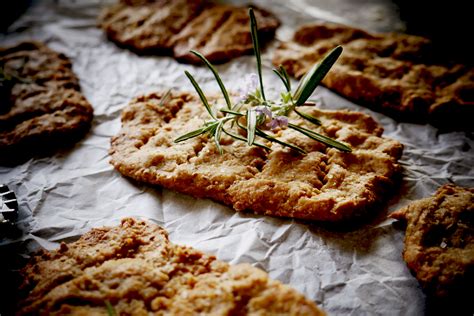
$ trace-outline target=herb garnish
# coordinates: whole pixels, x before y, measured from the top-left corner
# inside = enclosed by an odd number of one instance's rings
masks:
[[[0,87],[2,95],[2,96],[8,94],[8,95],[16,81],[14,76],[10,75],[4,68],[3,65],[0,65]]]
[[[207,133],[213,138],[218,151],[222,154],[223,150],[220,144],[221,135],[224,133],[235,139],[245,142],[250,146],[254,145],[270,150],[269,147],[256,141],[257,137],[288,147],[301,153],[306,153],[303,149],[297,146],[279,139],[269,134],[268,131],[275,131],[279,129],[290,128],[312,139],[345,152],[350,152],[351,148],[347,145],[308,129],[289,122],[288,117],[293,112],[315,125],[322,125],[318,119],[297,109],[300,106],[313,104],[307,101],[321,81],[336,61],[342,52],[342,47],[338,46],[328,53],[320,62],[315,64],[310,70],[300,81],[294,93],[291,92],[291,84],[288,74],[282,65],[272,71],[283,81],[286,91],[281,93],[281,99],[277,101],[268,100],[265,95],[261,67],[261,60],[257,30],[257,24],[253,10],[249,7],[250,28],[257,65],[258,76],[254,74],[248,75],[245,80],[246,87],[240,90],[239,98],[232,103],[228,93],[218,73],[212,64],[199,52],[190,51],[204,62],[214,75],[226,102],[226,106],[218,109],[211,106],[199,85],[191,74],[187,71],[184,72],[191,82],[210,116],[211,120],[205,122],[202,127],[176,138],[174,142],[178,143]],[[224,127],[230,124],[232,128],[235,124],[245,137],[231,132]]]
[[[18,74],[13,71],[8,71],[3,63],[1,63],[0,66],[0,85],[5,86],[12,86],[16,83],[30,83],[30,81],[19,76]],[[23,58],[23,63],[21,67],[23,67],[26,62]]]
[[[15,77],[11,76],[8,72],[6,72],[3,66],[4,65],[0,65],[0,114],[2,114],[6,112],[10,109],[11,106],[10,101],[11,93],[12,89],[16,82]]]
[[[26,79],[20,77],[19,75],[12,71],[7,71],[3,63],[1,63],[0,66],[0,113],[3,113],[9,110],[10,106],[11,106],[10,101],[11,93],[13,86],[17,83],[30,83],[30,81]],[[23,65],[25,62],[23,60]]]
[[[107,300],[106,299],[105,303],[107,311],[108,316],[117,316],[117,314],[112,304]]]

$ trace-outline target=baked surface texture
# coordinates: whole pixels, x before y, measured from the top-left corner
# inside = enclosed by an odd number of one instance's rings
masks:
[[[105,8],[99,18],[99,24],[106,33],[109,39],[138,53],[153,54],[170,54],[180,61],[191,63],[201,63],[200,59],[193,55],[189,50],[197,50],[213,63],[221,63],[253,51],[252,41],[249,29],[249,19],[246,7],[239,7],[228,5],[213,4],[198,0],[188,1],[162,0],[158,1],[123,1],[118,4]],[[263,41],[271,39],[280,23],[272,14],[262,9],[255,8],[259,31],[259,38]]]
[[[325,315],[313,302],[290,287],[268,277],[267,273],[248,264],[230,265],[192,248],[173,244],[169,241],[167,232],[157,225],[126,217],[119,226],[93,229],[71,244],[62,244],[58,250],[49,252],[44,251],[33,257],[28,265],[21,271],[24,279],[21,289],[29,294],[20,302],[18,314],[71,315],[107,315],[106,301],[112,305],[117,315],[267,315],[271,314],[284,315]]]
[[[57,147],[75,142],[87,132],[90,127],[93,115],[93,108],[81,93],[78,80],[71,68],[71,63],[67,57],[50,49],[42,43],[36,42],[25,42],[13,47],[0,49],[0,63],[6,74],[14,74],[17,78],[11,87],[2,92],[0,118],[0,150],[2,154],[2,159],[19,155],[28,155],[43,147]]]
[[[111,162],[121,174],[137,180],[161,186],[194,196],[210,198],[230,206],[239,211],[249,210],[260,214],[323,221],[342,221],[369,214],[377,204],[384,201],[389,190],[393,188],[401,167],[396,163],[402,152],[402,145],[397,141],[381,137],[383,130],[372,118],[362,113],[345,111],[325,111],[309,106],[302,107],[302,111],[319,118],[323,127],[315,127],[296,117],[290,117],[294,123],[349,144],[353,149],[353,153],[344,153],[312,140],[290,129],[280,130],[277,136],[304,149],[308,154],[302,155],[274,143],[265,143],[273,150],[267,151],[258,147],[251,147],[226,135],[220,140],[224,153],[220,156],[213,141],[204,135],[177,144],[173,141],[183,134],[199,128],[208,117],[204,107],[195,95],[184,92],[174,92],[162,103],[163,93],[154,93],[134,99],[122,112],[122,130],[111,141]],[[209,103],[215,102],[217,98],[211,98]]]
[[[471,119],[474,115],[474,68],[465,65],[444,63],[437,58],[429,40],[425,38],[411,35],[393,33],[381,34],[371,34],[359,29],[336,24],[324,23],[301,26],[295,33],[292,41],[280,44],[273,58],[273,65],[283,65],[291,76],[300,78],[309,70],[311,66],[337,45],[342,45],[344,49],[342,55],[323,81],[324,85],[353,101],[389,115],[398,120],[422,123],[429,123],[440,128],[447,129],[474,130]]]
[[[474,287],[474,188],[465,188],[449,184],[439,188],[435,194],[431,197],[416,201],[390,215],[393,218],[405,221],[407,224],[403,257],[407,264],[427,293],[442,298],[472,295]]]

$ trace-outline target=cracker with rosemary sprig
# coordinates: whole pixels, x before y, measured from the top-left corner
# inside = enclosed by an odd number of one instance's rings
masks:
[[[252,8],[249,8],[250,29],[257,65],[257,74],[249,75],[248,81],[237,99],[231,97],[214,66],[200,52],[190,52],[203,61],[213,74],[222,93],[222,97],[205,94],[190,72],[184,71],[199,96],[184,92],[157,93],[139,97],[132,101],[122,114],[122,131],[112,139],[111,162],[121,173],[138,180],[156,184],[198,197],[208,197],[231,206],[237,211],[250,210],[261,214],[324,221],[342,221],[367,214],[382,200],[387,188],[392,185],[400,169],[397,163],[403,146],[395,141],[381,138],[382,128],[369,116],[355,112],[318,110],[307,100],[338,58],[343,48],[337,46],[309,71],[294,90],[284,67],[273,70],[286,88],[279,101],[268,99],[265,95],[259,46],[257,21]]]
[[[256,141],[270,149],[253,146],[222,133],[221,143],[222,155],[215,145],[213,137],[205,134],[175,144],[175,139],[184,133],[199,128],[209,115],[195,94],[171,91],[163,102],[165,92],[136,97],[122,112],[122,129],[112,140],[110,153],[113,166],[125,176],[154,185],[158,185],[200,198],[210,198],[230,206],[239,211],[249,210],[260,214],[332,222],[351,219],[375,210],[374,206],[385,199],[401,168],[397,163],[402,151],[402,146],[399,142],[381,137],[383,130],[370,116],[357,112],[321,110],[314,106],[303,106],[304,111],[319,118],[323,124],[315,129],[322,134],[348,144],[352,147],[352,152],[344,152],[304,136],[289,128],[276,130],[272,133],[283,141],[292,143],[305,150],[306,154],[256,136]],[[296,124],[310,129],[311,123],[293,113],[290,118]],[[234,125],[234,129],[228,128],[229,133],[239,134],[238,127]],[[214,96],[209,98],[211,104],[219,98]]]

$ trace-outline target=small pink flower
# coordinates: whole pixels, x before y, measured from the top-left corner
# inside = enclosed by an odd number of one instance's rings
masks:
[[[240,95],[236,98],[235,102],[238,103],[247,99],[249,95],[250,94],[255,92],[258,86],[258,77],[256,74],[252,73],[253,74],[247,74],[244,79],[244,84],[242,88],[242,86],[237,89],[237,93]]]
[[[273,115],[269,107],[265,106],[260,106],[255,108],[255,112],[257,112],[259,114],[264,115],[270,119],[272,119],[272,115]]]
[[[285,116],[276,116],[275,118],[271,119],[271,120],[267,125],[267,127],[272,128],[270,129],[274,130],[280,127],[280,128],[287,127],[288,125],[288,118]]]

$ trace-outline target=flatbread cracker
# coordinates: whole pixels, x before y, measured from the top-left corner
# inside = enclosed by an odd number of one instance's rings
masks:
[[[180,1],[162,0],[160,1],[131,1],[114,5],[106,8],[99,18],[99,23],[106,33],[109,39],[138,53],[153,54],[170,54],[180,61],[191,63],[201,63],[200,59],[193,55],[189,50],[196,50],[200,52],[212,63],[222,63],[239,56],[253,52],[252,40],[249,29],[249,19],[246,7],[215,4],[197,0],[189,1]],[[259,39],[263,43],[273,37],[279,22],[272,14],[262,9],[254,7],[259,31]]]
[[[294,33],[293,41],[280,44],[273,58],[273,64],[277,66],[281,64],[286,68],[289,74],[297,78],[302,77],[314,63],[321,59],[328,51],[338,45],[342,45],[344,49],[342,55],[323,81],[324,85],[353,101],[389,115],[398,120],[430,124],[445,129],[474,130],[471,117],[474,117],[474,68],[466,65],[454,64],[441,64],[433,58],[434,54],[430,41],[422,37],[396,33],[380,34],[371,34],[362,30],[342,25],[327,23],[304,25]]]
[[[173,37],[177,34],[195,17],[204,9],[204,3],[200,0],[163,0],[161,1],[142,1],[122,2],[105,8],[99,17],[99,25],[105,32],[108,38],[119,45],[140,53],[171,54],[173,48],[172,41]]]
[[[121,225],[94,229],[84,235],[76,242],[69,244],[63,243],[57,251],[44,251],[32,258],[30,262],[22,271],[24,280],[21,290],[28,294],[20,301],[18,314],[69,315],[107,315],[107,303],[111,305],[117,315],[315,315],[325,314],[311,301],[290,287],[268,277],[267,273],[248,264],[230,265],[192,248],[173,244],[169,241],[167,232],[157,225],[128,218],[122,220]]]
[[[385,200],[388,190],[392,189],[401,169],[397,162],[402,153],[402,145],[397,141],[381,137],[383,130],[370,116],[358,112],[321,110],[310,106],[302,107],[302,111],[319,118],[323,126],[316,128],[298,117],[290,117],[295,123],[346,143],[353,147],[352,153],[344,153],[301,135],[290,129],[281,130],[279,137],[304,149],[308,154],[302,155],[274,143],[267,144],[273,151],[268,151],[258,147],[250,147],[245,143],[226,136],[222,137],[221,143],[224,153],[220,156],[213,141],[204,135],[177,144],[173,141],[183,134],[199,128],[208,117],[204,107],[195,95],[183,92],[173,92],[161,105],[163,93],[154,93],[136,98],[122,112],[122,130],[111,141],[111,162],[118,171],[128,177],[151,184],[158,185],[197,197],[210,198],[230,206],[239,211],[250,210],[256,213],[275,216],[334,222],[351,219],[365,215],[375,210],[374,206]],[[217,98],[210,98],[210,104]]]
[[[247,7],[238,7],[227,5],[217,5],[203,11],[199,16],[194,19],[177,35],[173,37],[174,51],[174,55],[178,60],[193,63],[201,63],[201,60],[189,51],[191,50],[197,50],[213,63],[222,63],[237,57],[253,52],[252,38],[249,29],[250,21]],[[254,7],[255,14],[258,26],[259,41],[263,43],[272,38],[276,30],[279,25],[279,21],[269,12],[259,8]]]
[[[93,115],[93,109],[80,91],[79,82],[72,70],[71,63],[67,57],[50,49],[42,43],[36,42],[25,42],[13,47],[0,49],[0,62],[6,74],[13,74],[18,78],[6,94],[2,94],[0,120],[0,161],[15,159],[19,156],[30,156],[38,150],[48,147],[58,147],[75,142],[89,130]]]
[[[433,196],[416,201],[390,215],[390,217],[405,221],[407,224],[403,257],[409,267],[428,294],[441,298],[471,295],[474,291],[474,188],[465,188],[450,184],[447,184],[439,188]]]

